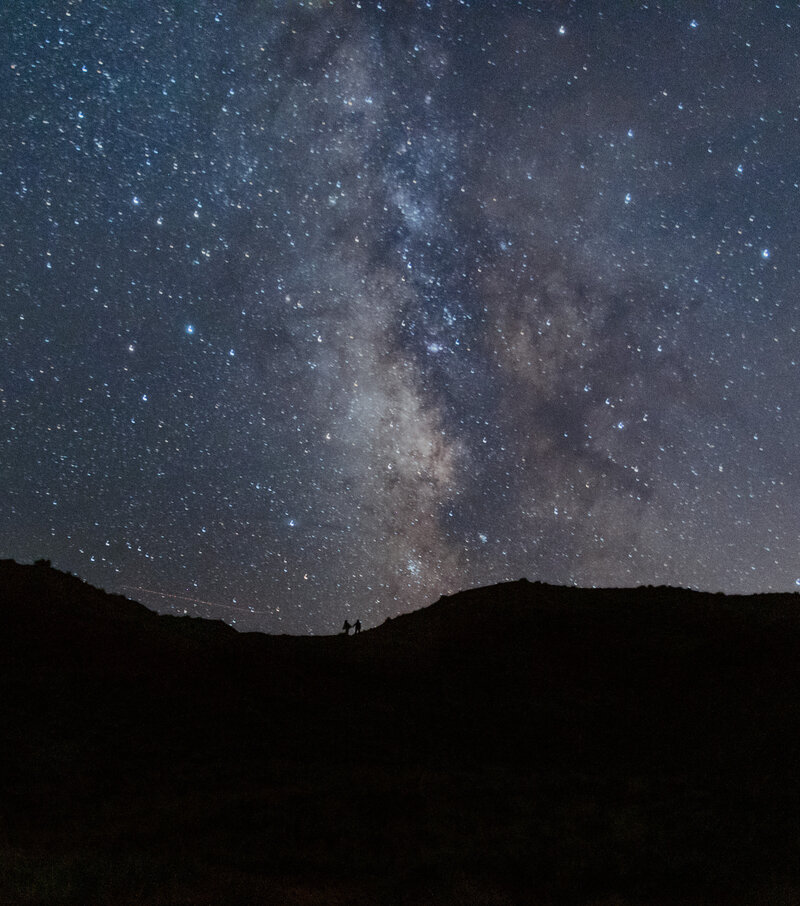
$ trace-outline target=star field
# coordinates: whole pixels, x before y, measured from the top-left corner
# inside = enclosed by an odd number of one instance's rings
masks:
[[[667,584],[730,592],[785,591],[800,585],[800,478],[793,458],[800,436],[797,209],[800,202],[800,3],[726,3],[324,2],[155,3],[21,0],[4,13],[0,147],[0,334],[0,555],[26,561],[39,558],[159,609],[223,618],[238,628],[297,633],[337,631],[346,616],[370,625],[468,586],[516,578],[585,585]]]

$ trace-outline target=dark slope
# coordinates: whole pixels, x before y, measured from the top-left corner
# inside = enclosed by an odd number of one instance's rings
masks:
[[[0,902],[219,903],[448,903],[573,902],[577,903],[790,902],[800,900],[800,780],[800,619],[795,596],[727,597],[664,589],[582,591],[521,582],[463,592],[356,637],[304,638],[238,634],[220,622],[161,616],[42,565],[27,568],[5,560],[0,565],[0,756]]]

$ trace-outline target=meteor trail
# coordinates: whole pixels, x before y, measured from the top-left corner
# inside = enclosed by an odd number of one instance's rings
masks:
[[[248,607],[221,604],[191,597],[172,593],[167,593],[136,586],[123,585],[122,588],[149,594],[157,595],[164,598],[170,598],[193,602],[208,606],[249,613],[255,612]]]

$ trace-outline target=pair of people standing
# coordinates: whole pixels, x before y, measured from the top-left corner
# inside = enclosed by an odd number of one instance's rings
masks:
[[[361,622],[358,618],[352,626],[346,619],[344,622],[342,630],[343,634],[349,635],[351,627],[354,631],[354,634],[359,634],[361,631]]]

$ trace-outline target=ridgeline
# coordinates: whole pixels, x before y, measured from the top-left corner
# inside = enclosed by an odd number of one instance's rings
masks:
[[[665,588],[583,590],[521,581],[463,592],[354,636],[298,637],[238,633],[222,622],[161,615],[48,567],[0,561],[0,903],[224,904],[229,903],[332,904],[733,904],[800,903],[800,597],[792,595],[723,596]]]

